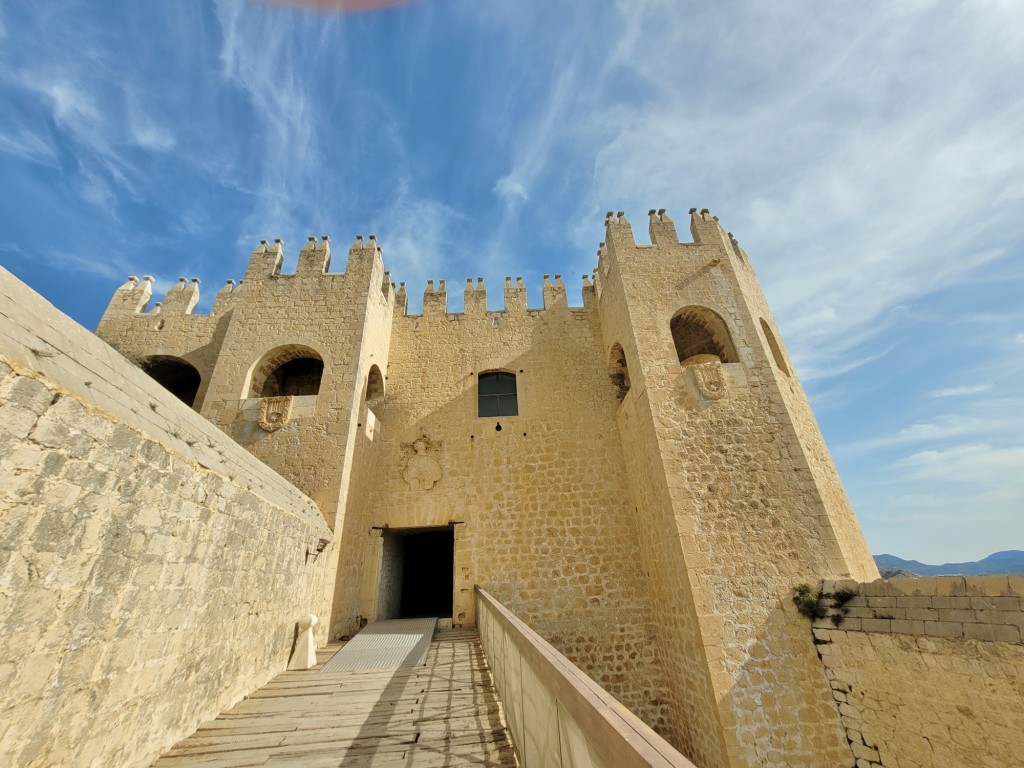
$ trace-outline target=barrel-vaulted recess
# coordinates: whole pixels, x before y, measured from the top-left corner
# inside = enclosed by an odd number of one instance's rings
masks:
[[[318,395],[324,368],[323,359],[319,353],[309,347],[297,344],[280,346],[267,352],[251,369],[248,391],[248,397],[301,396]]]
[[[680,363],[699,355],[713,355],[718,357],[722,363],[738,362],[738,356],[727,325],[720,315],[708,308],[699,306],[689,306],[676,311],[670,322],[670,328],[678,359]]]
[[[619,401],[624,399],[630,388],[630,380],[626,356],[621,344],[616,343],[612,346],[609,356],[609,360],[608,364],[609,376],[616,389],[616,396]]]
[[[365,404],[372,409],[376,409],[383,404],[385,389],[384,379],[378,366],[374,363],[370,368],[367,378],[365,393]]]
[[[194,408],[201,381],[201,376],[199,372],[192,364],[178,357],[162,355],[148,357],[142,366],[144,371],[187,405]]]

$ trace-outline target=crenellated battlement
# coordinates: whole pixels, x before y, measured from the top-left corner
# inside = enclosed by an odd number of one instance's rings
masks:
[[[283,240],[277,238],[271,246],[267,240],[261,240],[259,245],[251,253],[249,262],[244,275],[243,281],[255,281],[280,275],[283,258]]]
[[[649,212],[649,232],[652,244],[657,245],[677,245],[679,241],[675,225],[673,221],[666,213],[665,209],[651,209]]]
[[[162,313],[167,314],[191,314],[199,299],[199,278],[193,277],[190,282],[186,277],[179,277],[177,283],[168,291],[162,304]]]
[[[307,242],[300,251],[296,269],[296,275],[326,274],[329,270],[330,264],[330,241],[328,235],[322,235],[320,242],[317,242],[316,237],[311,235],[307,237]]]
[[[472,277],[466,279],[466,285],[464,291],[464,312],[468,315],[481,315],[485,313],[487,309],[486,298],[486,290],[483,277],[478,277],[475,285]]]
[[[325,234],[318,237],[310,234],[299,252],[294,274],[283,274],[284,244],[282,239],[264,240],[252,251],[242,280],[229,280],[217,293],[211,313],[219,317],[250,296],[255,286],[264,286],[263,291],[277,281],[298,285],[307,280],[323,279],[335,282],[354,274],[379,287],[385,300],[393,305],[397,316],[409,314],[406,283],[393,284],[391,273],[383,270],[383,251],[375,235],[356,235],[348,250],[346,272],[332,272],[331,238]],[[606,213],[605,238],[597,248],[598,264],[592,275],[584,275],[582,289],[583,305],[586,309],[601,295],[603,278],[607,276],[609,260],[630,249],[719,243],[742,264],[750,263],[732,233],[726,233],[710,210],[691,208],[690,228],[694,243],[679,243],[676,225],[664,208],[648,210],[651,246],[637,245],[631,224],[623,211]],[[170,289],[163,300],[150,306],[153,290],[153,277],[132,277],[117,290],[104,316],[163,315],[192,315],[200,299],[199,279],[182,277]],[[545,274],[541,288],[543,310],[568,310],[567,291],[560,274]],[[455,315],[448,310],[446,280],[428,281],[423,297],[423,316]],[[466,278],[463,314],[473,317],[487,313],[487,291],[483,277]],[[526,313],[527,309],[527,291],[521,276],[506,276],[503,290],[504,306],[497,311]]]
[[[637,243],[630,223],[623,212],[607,212],[605,218],[606,240],[600,244],[597,251],[598,261],[597,279],[606,277],[611,266],[611,261],[637,249],[706,246],[721,248],[740,265],[750,268],[749,259],[732,234],[726,232],[714,215],[707,209],[690,208],[689,213],[692,242],[680,242],[675,222],[664,209],[652,209],[648,210],[650,245]],[[594,292],[599,296],[602,288],[596,283]]]
[[[221,316],[250,294],[253,286],[267,286],[277,281],[304,281],[310,279],[324,279],[340,284],[350,274],[357,274],[362,279],[374,280],[385,300],[390,303],[395,300],[390,274],[383,271],[382,250],[373,234],[366,240],[358,234],[349,249],[347,272],[331,272],[331,239],[326,233],[319,238],[311,235],[299,252],[294,274],[283,274],[284,241],[278,238],[271,242],[262,239],[251,254],[242,280],[228,279],[215,298],[210,315]],[[168,291],[162,301],[150,303],[153,296],[153,277],[147,275],[141,280],[133,275],[117,289],[104,314],[104,320],[142,315],[192,315],[200,300],[200,279],[181,277]]]
[[[406,285],[403,281],[399,283],[395,292],[395,315],[415,317],[457,316],[478,317],[490,313],[514,313],[523,314],[551,310],[568,310],[567,291],[560,274],[553,275],[544,274],[542,288],[543,308],[529,310],[527,302],[527,290],[522,277],[506,276],[503,295],[504,303],[503,308],[492,310],[487,309],[487,294],[483,277],[467,278],[464,290],[464,308],[462,313],[448,311],[446,280],[428,281],[423,296],[423,310],[421,315],[409,314]],[[591,275],[583,275],[582,293],[584,308],[590,307],[595,297],[595,287],[591,280]]]
[[[153,276],[145,275],[141,282],[137,276],[130,275],[125,283],[117,288],[104,314],[138,314],[144,312],[152,296],[153,290]]]

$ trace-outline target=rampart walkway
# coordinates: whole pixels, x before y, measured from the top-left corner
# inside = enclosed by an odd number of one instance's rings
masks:
[[[506,768],[517,764],[476,630],[439,630],[431,642],[425,666],[323,673],[318,670],[342,646],[333,643],[318,651],[318,667],[305,672],[286,672],[170,750],[154,764],[154,768],[246,768],[250,766],[290,766],[306,768],[349,768],[463,766]]]

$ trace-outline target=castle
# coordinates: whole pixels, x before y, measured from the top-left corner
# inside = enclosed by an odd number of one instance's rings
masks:
[[[215,609],[226,612],[225,631],[261,661],[257,675],[207,649],[154,640],[153,655],[133,657],[160,686],[168,682],[169,653],[208,653],[216,675],[194,664],[196,708],[208,713],[262,681],[288,644],[286,620],[300,604],[321,616],[318,640],[351,635],[375,619],[437,614],[462,627],[475,625],[473,586],[481,585],[699,766],[953,765],[948,755],[977,754],[971,737],[916,763],[909,758],[935,728],[952,729],[931,707],[966,707],[987,689],[998,726],[984,725],[994,766],[1021,746],[1006,720],[1023,716],[1020,582],[1010,578],[882,583],[745,251],[707,210],[689,212],[692,242],[682,242],[665,210],[649,212],[650,244],[638,244],[626,215],[608,213],[594,273],[583,277],[583,307],[569,307],[562,278],[544,276],[543,309],[529,309],[522,279],[505,278],[503,309],[489,311],[483,279],[466,280],[462,313],[448,313],[446,282],[428,283],[420,316],[408,314],[405,283],[393,284],[375,236],[355,238],[342,272],[332,260],[330,238],[308,238],[293,274],[281,274],[283,244],[263,242],[253,251],[243,280],[221,288],[208,315],[196,315],[199,285],[184,278],[152,307],[152,278],[130,278],[113,296],[96,333],[168,390],[161,397],[141,372],[105,374],[57,370],[51,358],[28,354],[11,375],[50,377],[98,410],[158,439],[177,462],[131,439],[146,504],[159,509],[138,546],[151,567],[148,589],[173,593],[157,612],[171,611],[171,638]],[[792,603],[793,588],[804,583],[861,593],[812,627]],[[956,694],[919,704],[937,662],[961,675]],[[105,491],[135,505],[135,486],[104,476]],[[131,558],[132,537],[100,545]],[[257,629],[274,637],[271,651],[245,635]],[[106,354],[82,340],[78,359]],[[174,720],[158,739],[188,727],[185,717]],[[170,403],[173,394],[211,424]],[[109,394],[97,393],[100,378],[113,382]],[[149,617],[155,639],[164,617]],[[300,559],[288,538],[305,541]],[[967,670],[979,657],[992,668]]]

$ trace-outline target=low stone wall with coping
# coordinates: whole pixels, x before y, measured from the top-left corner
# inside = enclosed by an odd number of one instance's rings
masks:
[[[831,616],[813,622],[815,640],[859,768],[947,768],[951,766],[1019,766],[1024,749],[1024,642],[1024,576],[951,576],[884,580],[861,584],[851,581],[825,581],[820,587]],[[857,593],[844,603],[829,596],[845,591]]]
[[[177,741],[284,669],[295,639],[296,621],[308,613],[328,616],[328,552],[313,557],[319,540],[333,538],[318,509],[310,500],[92,334],[66,317],[4,270],[0,269],[0,584],[0,764],[12,766],[144,766]]]
[[[527,766],[554,766],[558,768],[696,768],[693,764],[484,590],[475,589],[477,626],[495,685],[505,710],[506,720],[521,764]]]

